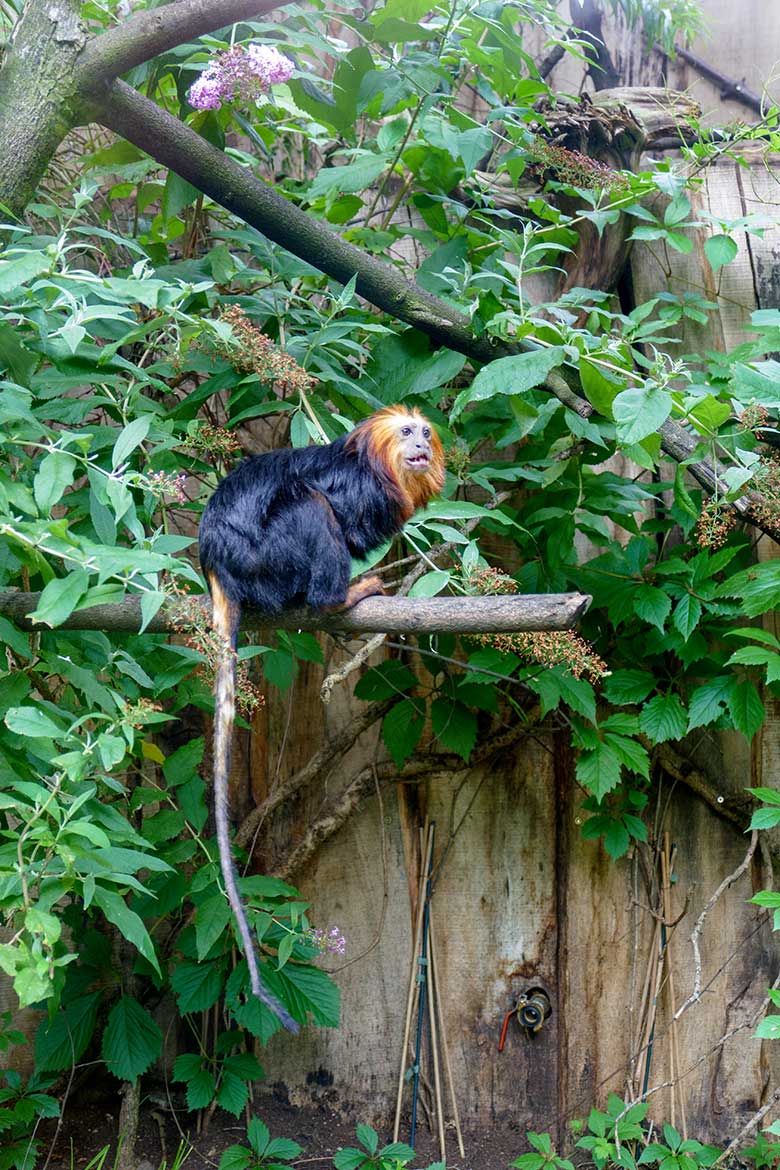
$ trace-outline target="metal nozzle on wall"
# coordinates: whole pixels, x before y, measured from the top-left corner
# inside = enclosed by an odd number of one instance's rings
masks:
[[[509,1022],[512,1016],[516,1014],[521,1027],[531,1036],[537,1033],[553,1012],[548,994],[541,987],[532,987],[520,995],[514,1007],[509,1010],[504,1019],[498,1047],[499,1052],[504,1050]]]

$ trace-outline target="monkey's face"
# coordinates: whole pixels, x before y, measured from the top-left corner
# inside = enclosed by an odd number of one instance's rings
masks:
[[[397,448],[397,468],[403,468],[415,475],[427,474],[431,466],[433,456],[431,427],[424,418],[416,415],[401,415],[394,420],[395,424]]]

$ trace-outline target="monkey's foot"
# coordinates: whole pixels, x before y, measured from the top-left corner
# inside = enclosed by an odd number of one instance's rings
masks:
[[[349,609],[368,596],[383,595],[385,590],[381,580],[376,574],[361,579],[350,586],[343,605],[337,608],[342,610]]]

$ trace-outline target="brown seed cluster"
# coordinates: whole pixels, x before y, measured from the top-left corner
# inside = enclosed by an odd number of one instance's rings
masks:
[[[750,506],[757,520],[765,530],[775,537],[780,536],[780,459],[774,453],[768,456],[762,456],[753,480],[753,489],[749,494]]]
[[[716,550],[724,545],[737,520],[736,514],[732,508],[721,499],[712,497],[703,503],[701,512],[696,524],[695,535],[696,543],[702,548]]]
[[[446,450],[444,456],[445,465],[456,477],[461,478],[471,462],[471,457],[468,446],[462,439],[457,439],[453,445]]]
[[[578,151],[555,145],[537,138],[529,150],[531,169],[540,180],[552,177],[562,183],[581,188],[601,190],[619,191],[627,189],[629,181],[626,176],[604,164]]]
[[[207,613],[196,598],[185,593],[179,593],[169,609],[173,625],[184,637],[186,644],[198,652],[204,661],[197,669],[212,683],[224,654],[224,642],[211,626]],[[236,706],[244,716],[248,716],[255,710],[263,706],[265,701],[260,689],[249,677],[247,662],[236,660]]]
[[[241,451],[241,445],[234,433],[226,429],[205,421],[200,423],[196,431],[187,437],[187,445],[197,450],[221,460],[228,461]]]
[[[466,583],[471,591],[483,595],[508,594],[515,594],[519,591],[516,581],[493,566],[475,570],[469,574]]]
[[[577,678],[584,677],[594,683],[610,673],[607,665],[586,641],[576,632],[569,630],[486,634],[477,636],[475,640],[484,646],[491,646],[505,653],[513,653],[523,661],[537,663],[546,668],[562,666]],[[467,582],[474,592],[485,595],[518,593],[517,583],[510,577],[493,567],[478,569],[470,575]]]
[[[239,306],[231,305],[221,313],[221,318],[230,325],[233,335],[233,340],[224,344],[214,343],[217,349],[240,371],[257,374],[263,382],[279,386],[285,393],[308,392],[318,381],[300,366],[290,354],[276,344],[251,322]]]
[[[562,631],[536,631],[516,633],[479,635],[476,640],[484,646],[492,646],[504,653],[514,653],[525,663],[537,663],[547,669],[561,665],[576,678],[584,677],[594,683],[610,674],[607,664],[580,635],[572,630]]]
[[[747,406],[738,417],[739,426],[738,430],[743,433],[758,430],[765,426],[769,420],[769,413],[766,407],[758,403]]]

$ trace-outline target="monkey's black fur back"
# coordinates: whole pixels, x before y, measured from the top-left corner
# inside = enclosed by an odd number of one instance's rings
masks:
[[[322,447],[279,450],[246,459],[222,481],[206,507],[200,523],[200,561],[207,578],[217,578],[229,600],[274,614],[291,605],[306,603],[318,609],[343,604],[349,585],[351,555],[360,559],[401,528],[400,509],[393,481],[369,463],[364,451],[345,447],[346,437]]]

